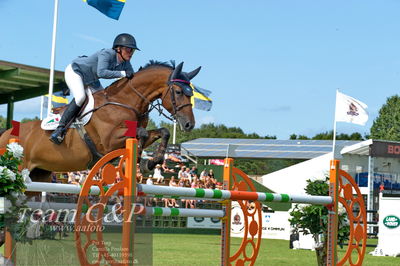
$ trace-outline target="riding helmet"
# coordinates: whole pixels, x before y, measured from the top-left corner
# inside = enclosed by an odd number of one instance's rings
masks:
[[[126,33],[121,33],[123,34],[119,34],[115,39],[113,43],[113,49],[114,49],[119,46],[129,47],[130,48],[136,49],[140,51],[140,49],[136,46],[136,42],[135,38],[131,35]]]

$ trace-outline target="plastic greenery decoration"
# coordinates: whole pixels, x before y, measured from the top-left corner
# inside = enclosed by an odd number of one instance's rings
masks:
[[[318,265],[324,265],[326,260],[327,248],[328,214],[328,210],[325,206],[305,204],[296,204],[292,211],[290,212],[291,218],[288,220],[296,233],[300,232],[306,235],[311,234],[316,244],[315,251],[316,249]],[[349,225],[346,210],[340,203],[338,209],[338,244],[341,248],[349,237]],[[324,180],[307,180],[307,185],[305,189],[306,193],[310,195],[327,196],[329,195],[329,176]]]
[[[26,197],[24,194],[25,188],[26,190],[25,182],[30,182],[29,173],[28,169],[19,170],[19,167],[22,162],[23,154],[23,148],[18,143],[14,142],[7,145],[5,153],[0,156],[0,197],[4,197],[4,213],[0,213],[0,230],[4,230],[5,226],[9,232],[10,231],[15,241],[25,242],[27,240],[25,236],[26,234],[26,226],[28,225],[29,219],[24,219],[20,217],[21,210],[27,208],[26,203]]]

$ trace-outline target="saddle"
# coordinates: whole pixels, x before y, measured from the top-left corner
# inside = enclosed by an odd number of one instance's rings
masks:
[[[75,128],[83,141],[84,141],[90,151],[92,155],[92,159],[88,165],[88,169],[92,168],[92,167],[103,155],[97,151],[96,147],[93,141],[86,131],[84,127],[90,120],[93,113],[90,111],[94,109],[94,99],[90,89],[86,89],[86,98],[80,110],[76,116],[66,125],[66,128]],[[53,108],[53,114],[43,120],[40,127],[44,130],[55,130],[57,127],[61,118],[62,113],[64,112],[67,106],[57,108]]]

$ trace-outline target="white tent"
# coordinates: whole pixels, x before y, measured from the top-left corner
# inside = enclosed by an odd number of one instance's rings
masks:
[[[327,154],[305,161],[269,174],[262,176],[262,184],[277,193],[282,193],[305,194],[304,188],[306,187],[306,180],[311,179],[313,180],[318,179],[323,179],[327,175],[329,175],[329,169],[330,161],[332,158],[332,153],[327,153]]]

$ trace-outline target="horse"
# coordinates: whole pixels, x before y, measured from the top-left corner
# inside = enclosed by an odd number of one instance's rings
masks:
[[[143,150],[161,137],[160,143],[151,159],[142,159],[139,166],[142,171],[152,170],[158,164],[162,164],[170,134],[166,127],[152,130],[146,130],[149,112],[156,106],[153,102],[158,99],[158,107],[161,113],[161,104],[177,122],[181,129],[187,132],[191,131],[195,125],[195,120],[190,97],[194,94],[189,82],[200,72],[201,66],[190,72],[182,72],[183,62],[175,67],[175,64],[155,61],[151,61],[136,72],[132,79],[124,78],[119,79],[103,90],[94,93],[94,106],[91,120],[83,127],[92,140],[98,153],[103,155],[125,146],[127,128],[124,120],[137,121],[138,159]],[[41,121],[31,121],[20,125],[20,132],[19,141],[24,150],[23,167],[29,169],[32,181],[45,182],[50,182],[52,172],[64,172],[79,171],[88,169],[88,165],[94,156],[80,136],[76,129],[70,127],[67,132],[63,143],[59,145],[52,143],[49,139],[51,131],[45,131],[41,129]],[[5,147],[11,137],[11,128],[0,135],[0,148]]]

